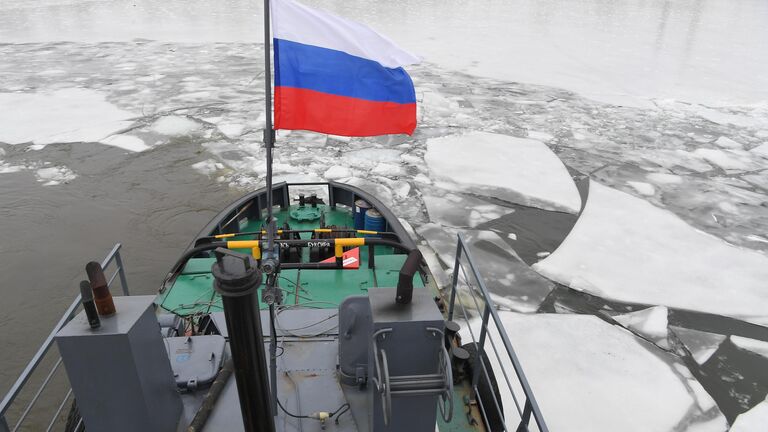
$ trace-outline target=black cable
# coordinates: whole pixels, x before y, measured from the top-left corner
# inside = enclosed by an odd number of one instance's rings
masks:
[[[350,403],[345,403],[336,410],[328,414],[330,419],[338,414],[340,416],[350,410]],[[294,418],[314,418],[308,415],[302,415],[294,414],[288,411],[282,404],[277,397],[277,403],[281,410],[287,415]],[[336,417],[335,421],[338,425],[338,417]]]
[[[284,408],[279,399],[280,398],[275,398],[277,399],[277,403],[278,405],[284,413],[291,417],[298,418],[311,418],[310,416],[306,415],[297,415],[290,412],[286,409]]]
[[[349,403],[345,403],[335,411],[329,415],[332,417],[337,416],[334,420],[335,424],[339,425],[339,419],[342,415],[350,410],[350,405]]]

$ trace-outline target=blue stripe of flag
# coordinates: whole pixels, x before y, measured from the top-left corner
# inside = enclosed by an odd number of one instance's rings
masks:
[[[330,94],[380,102],[415,103],[415,93],[412,81],[403,68],[385,68],[377,62],[352,55],[340,51],[274,38],[275,60],[275,86],[282,86],[307,89]]]

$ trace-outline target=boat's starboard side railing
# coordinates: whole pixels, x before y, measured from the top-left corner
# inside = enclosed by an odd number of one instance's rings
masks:
[[[77,315],[81,304],[81,297],[79,293],[54,327],[0,403],[0,432],[15,432],[20,429],[36,404],[42,397],[62,363],[61,357],[57,355],[50,369],[30,400],[26,404],[11,429],[9,425],[6,415],[18,397],[25,389],[32,375],[47,356],[52,345],[56,334]],[[129,292],[123,263],[120,254],[121,244],[117,243],[102,261],[101,265],[106,273],[113,263],[114,272],[108,281],[108,286],[112,286],[115,279],[119,277],[123,294],[128,296]],[[62,411],[73,394],[71,388],[67,388],[66,394],[58,405],[54,413],[48,422],[46,432],[51,431],[59,418]],[[34,429],[40,429],[39,425]],[[74,430],[79,430],[77,426]]]
[[[539,431],[548,432],[547,426],[524,371],[502,323],[483,279],[462,235],[458,233],[458,240],[449,305],[448,320],[463,321],[462,326],[466,326],[465,338],[469,334],[476,350],[472,360],[472,390],[485,424],[489,429],[521,432],[530,430],[532,417]],[[502,394],[509,395],[514,402],[519,422],[512,424],[517,418],[513,415],[509,415],[510,406],[503,406]],[[472,312],[478,313],[481,317],[473,317]],[[481,391],[481,385],[491,391]],[[506,367],[511,364],[514,374]],[[496,386],[492,383],[495,374]]]

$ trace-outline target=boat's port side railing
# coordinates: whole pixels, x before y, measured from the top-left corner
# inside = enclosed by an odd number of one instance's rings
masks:
[[[532,417],[539,431],[548,432],[548,429],[523,369],[497,312],[484,281],[462,235],[459,233],[448,314],[449,320],[457,321],[465,330],[463,344],[472,343],[475,348],[476,355],[472,356],[472,391],[487,430],[521,431],[529,431]],[[512,412],[512,406],[503,406],[503,396],[513,399],[517,415]],[[472,341],[465,340],[468,334]]]
[[[15,432],[23,426],[38,401],[43,397],[47,399],[54,397],[45,392],[62,363],[61,357],[57,355],[49,371],[31,398],[26,404],[11,429],[8,422],[7,413],[14,405],[19,395],[24,392],[32,376],[36,371],[39,365],[47,358],[56,334],[71,320],[76,316],[80,308],[81,297],[79,293],[54,327],[28,364],[0,403],[0,432]],[[114,272],[108,281],[108,286],[112,287],[114,280],[119,277],[123,294],[128,296],[129,292],[123,263],[120,254],[121,244],[117,243],[100,264],[106,273],[113,264]],[[62,412],[72,395],[72,390],[67,386],[66,393],[47,423],[46,432],[51,431],[57,423]],[[43,423],[37,423],[28,430],[42,430]],[[79,430],[78,424],[73,430]],[[38,419],[42,417],[35,415]]]

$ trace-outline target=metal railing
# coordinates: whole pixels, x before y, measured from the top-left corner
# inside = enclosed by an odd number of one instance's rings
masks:
[[[504,431],[514,430],[518,432],[528,431],[532,416],[540,432],[549,432],[525,374],[497,312],[491,297],[462,235],[458,233],[458,240],[449,307],[448,319],[453,321],[456,311],[460,312],[476,350],[472,364],[472,390],[486,426],[490,427],[489,418],[500,422]],[[512,430],[507,424],[508,419],[514,419],[514,416],[505,415],[501,397],[507,390],[513,401],[520,420]],[[460,278],[460,272],[467,291],[457,303],[457,294]],[[502,366],[506,363],[513,367],[517,380],[511,381],[509,372]],[[479,323],[471,315],[470,310],[480,313],[481,319]],[[482,384],[491,391],[481,392],[478,388]],[[469,266],[471,279],[464,268],[463,261]],[[522,405],[519,396],[520,392],[524,398]],[[503,376],[503,380],[498,378],[499,371]],[[497,387],[492,382],[494,374]],[[479,330],[479,338],[474,334]],[[493,365],[497,366],[494,371]]]
[[[13,404],[17,397],[25,387],[31,377],[45,357],[52,345],[56,334],[71,320],[75,317],[79,309],[82,297],[78,294],[49,334],[43,343],[0,403],[0,432],[16,432],[22,425],[48,386],[62,362],[60,355],[56,360],[32,398],[27,404],[12,429],[7,422],[6,413]],[[101,263],[102,268],[106,271],[113,262],[116,268],[114,272],[108,281],[108,286],[111,286],[115,279],[119,276],[122,289],[124,295],[128,296],[129,292],[123,264],[120,254],[121,244],[117,242]],[[59,416],[72,394],[73,390],[69,389],[48,424],[46,431],[52,430]]]

